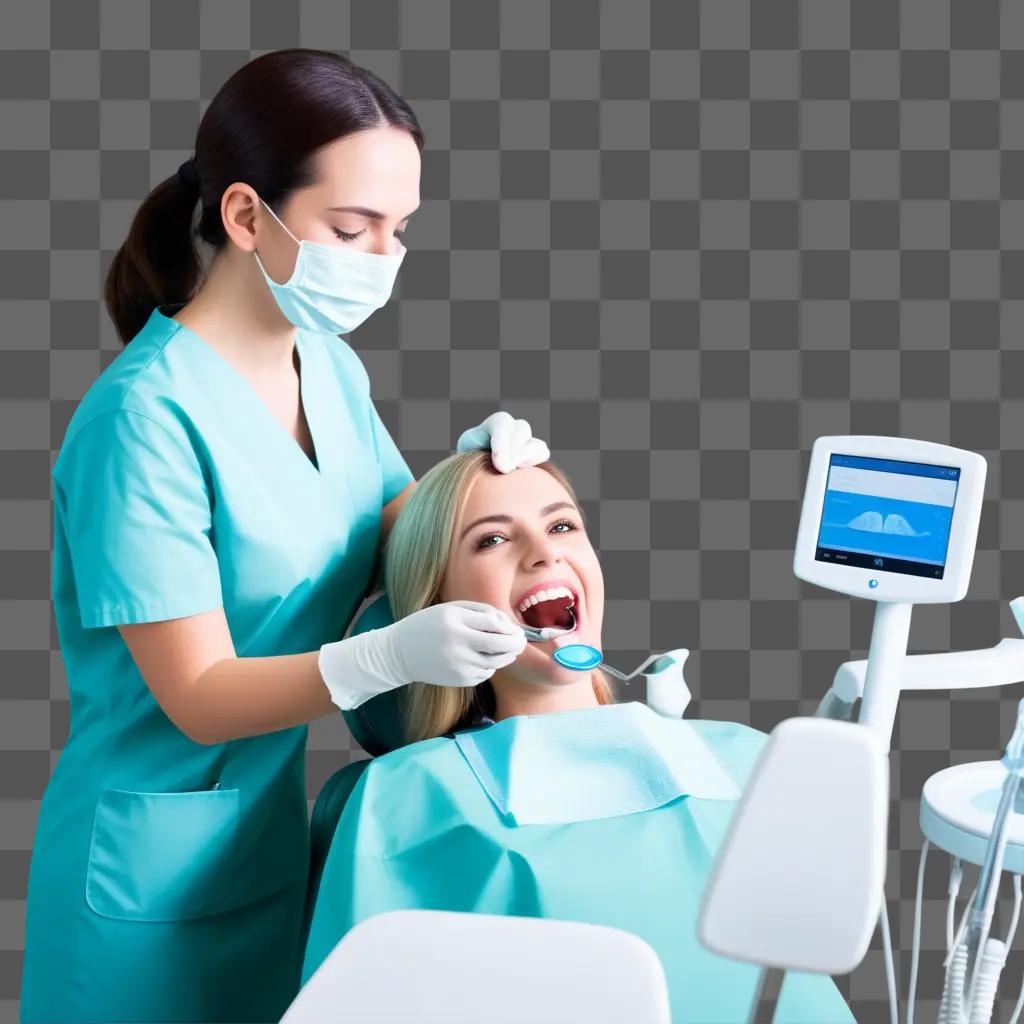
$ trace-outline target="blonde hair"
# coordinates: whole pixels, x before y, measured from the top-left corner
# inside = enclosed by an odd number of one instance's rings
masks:
[[[490,454],[486,449],[449,456],[426,472],[405,504],[390,533],[384,551],[384,583],[393,615],[397,620],[437,602],[452,549],[455,525],[472,484],[480,473],[491,468]],[[434,737],[474,724],[482,715],[494,712],[494,694],[489,680],[475,687],[451,687],[415,682],[404,688],[404,731],[407,743]],[[606,678],[598,671],[592,675],[595,694],[600,704],[614,703],[615,696]],[[579,508],[579,503],[568,479],[552,462],[545,462],[537,466],[556,478]]]

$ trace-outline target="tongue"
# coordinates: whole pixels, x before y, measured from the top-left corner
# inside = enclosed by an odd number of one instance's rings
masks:
[[[527,608],[522,614],[523,619],[527,625],[537,628],[545,628],[552,627],[567,628],[570,624],[569,608],[571,604],[571,598],[563,597],[540,602]]]

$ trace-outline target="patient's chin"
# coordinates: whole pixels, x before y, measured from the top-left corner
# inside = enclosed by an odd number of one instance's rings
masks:
[[[537,645],[530,645],[514,663],[496,675],[521,684],[559,688],[578,684],[587,673],[583,673],[562,667],[550,657],[552,645],[548,643]]]

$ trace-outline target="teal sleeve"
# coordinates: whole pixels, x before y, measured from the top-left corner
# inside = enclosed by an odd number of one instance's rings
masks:
[[[223,604],[218,561],[211,539],[211,501],[199,460],[182,428],[165,426],[146,415],[124,408],[100,414],[70,437],[53,470],[57,518],[69,551],[83,628],[178,618],[211,610]]]
[[[382,477],[382,504],[386,505],[415,479],[412,473],[371,401],[371,425]]]

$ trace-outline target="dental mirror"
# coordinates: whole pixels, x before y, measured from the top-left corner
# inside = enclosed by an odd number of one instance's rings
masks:
[[[552,654],[552,658],[561,666],[573,670],[586,671],[597,667],[603,660],[603,653],[591,645],[583,644],[567,644],[556,649]]]
[[[611,666],[603,664],[603,652],[589,644],[576,643],[563,645],[552,652],[552,658],[561,666],[570,670],[587,671],[599,667],[621,681],[628,682],[639,674],[657,674],[667,669],[675,663],[675,659],[669,655],[652,655],[631,673],[625,674]],[[571,609],[568,609],[570,625],[566,627],[534,627],[523,624],[519,624],[529,642],[545,642],[569,634],[576,629],[576,620]]]
[[[650,655],[635,670],[626,674],[603,662],[603,652],[589,644],[567,644],[556,649],[552,654],[552,658],[561,666],[572,670],[587,671],[598,667],[623,682],[628,682],[638,675],[655,675],[665,671],[678,662],[672,653]]]

